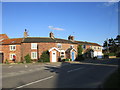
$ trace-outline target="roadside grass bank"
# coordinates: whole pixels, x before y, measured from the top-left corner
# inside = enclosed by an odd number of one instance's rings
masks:
[[[117,70],[109,76],[103,84],[103,88],[120,88],[120,68]]]

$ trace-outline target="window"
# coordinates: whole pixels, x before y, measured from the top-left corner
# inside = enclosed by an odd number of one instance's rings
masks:
[[[96,50],[96,47],[93,48]]]
[[[37,52],[31,52],[31,59],[37,59]]]
[[[10,60],[14,60],[13,59],[14,54],[16,56],[13,52],[11,55],[10,53]]]
[[[60,55],[62,59],[63,58],[65,57],[65,53],[63,52],[59,53],[62,55]]]
[[[37,49],[37,43],[31,43],[31,49]]]
[[[82,45],[82,48],[85,49],[86,49],[86,45]]]
[[[65,56],[65,51],[63,50],[61,50],[60,53],[61,58],[63,59]]]
[[[59,42],[57,45],[57,48],[62,48],[62,46]]]
[[[64,52],[61,52],[61,54],[64,54]]]
[[[99,46],[98,49],[99,50],[100,50]]]
[[[92,48],[92,46],[89,47]]]
[[[99,50],[102,50],[100,49],[102,48],[98,47]]]
[[[70,48],[74,48],[74,45],[70,45]]]
[[[16,45],[10,45],[10,51],[12,51],[16,50]]]

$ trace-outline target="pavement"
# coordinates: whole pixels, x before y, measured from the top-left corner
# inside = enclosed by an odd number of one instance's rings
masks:
[[[110,62],[114,62],[113,64],[111,63],[102,63],[106,61],[104,61],[100,63],[100,61],[95,61],[87,60],[80,62],[66,62],[48,63],[41,63],[23,64],[18,64],[2,65],[2,87],[5,88],[9,88],[13,90],[17,89],[18,88],[96,88],[101,87],[102,83],[106,80],[106,78],[116,70],[117,70],[118,66],[117,61],[120,59],[112,59],[108,61]],[[115,63],[116,61],[116,65]]]

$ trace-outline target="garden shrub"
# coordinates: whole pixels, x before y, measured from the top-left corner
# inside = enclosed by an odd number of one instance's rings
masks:
[[[49,53],[48,51],[44,51],[41,56],[39,60],[37,61],[40,62],[50,62]]]
[[[28,53],[25,57],[24,55],[25,62],[27,63],[31,63],[31,58],[29,54]]]
[[[8,64],[9,64],[9,62],[6,58],[5,63]]]
[[[65,59],[65,61],[72,61],[72,59]]]

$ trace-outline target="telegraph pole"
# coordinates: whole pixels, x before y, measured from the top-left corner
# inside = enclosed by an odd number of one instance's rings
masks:
[[[109,53],[109,49],[108,42],[108,37],[106,41],[107,41],[107,53]]]

